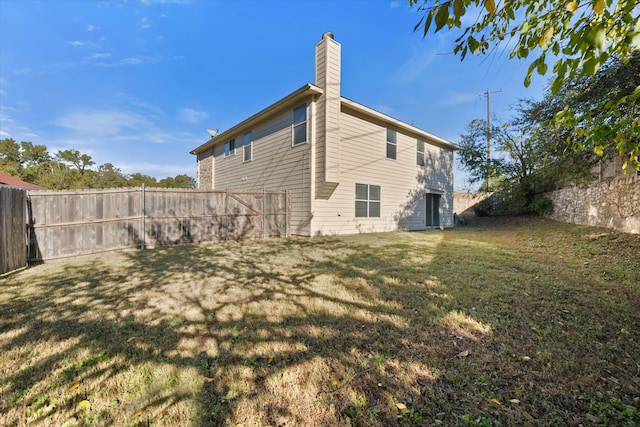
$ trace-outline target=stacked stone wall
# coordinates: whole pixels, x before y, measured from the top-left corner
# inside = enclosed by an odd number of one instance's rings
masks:
[[[547,193],[548,197],[553,201],[554,211],[547,217],[560,222],[603,227],[629,233],[640,234],[640,176],[634,175],[624,175],[607,179],[599,183],[583,187],[569,187]]]
[[[198,155],[197,163],[198,181],[198,189],[204,190],[208,190],[213,189],[213,175],[214,159],[213,148],[211,148]]]

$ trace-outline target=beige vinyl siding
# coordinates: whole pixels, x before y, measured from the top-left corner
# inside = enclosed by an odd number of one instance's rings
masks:
[[[300,144],[292,148],[292,129],[293,109],[286,111],[267,122],[251,130],[253,150],[252,160],[244,163],[242,149],[235,148],[237,154],[224,158],[224,142],[214,147],[214,180],[216,189],[251,190],[291,190],[291,225],[293,234],[309,235],[310,156],[308,143]],[[235,137],[237,143],[242,140],[244,132]],[[309,120],[307,120],[307,131],[309,135]]]
[[[386,159],[386,127],[372,123],[344,112],[340,119],[341,126],[340,165],[340,184],[329,200],[314,200],[312,234],[344,234],[364,232],[378,232],[396,230],[412,230],[425,229],[425,205],[424,194],[431,192],[442,195],[440,211],[441,225],[446,227],[452,225],[453,182],[452,167],[453,156],[452,151],[439,148],[426,142],[425,147],[426,167],[416,166],[416,138],[397,132],[397,160]],[[381,218],[355,218],[355,187],[356,183],[381,186]]]
[[[341,45],[331,38],[323,38],[316,46],[315,69],[315,79],[316,85],[322,88],[324,92],[317,101],[315,147],[315,167],[316,197],[325,198],[329,196],[339,179],[339,172],[340,116],[341,101],[340,88],[340,63]]]

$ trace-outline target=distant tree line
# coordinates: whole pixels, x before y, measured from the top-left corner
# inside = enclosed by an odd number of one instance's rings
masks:
[[[23,141],[19,143],[10,138],[0,139],[0,171],[21,179],[53,190],[103,188],[134,187],[144,185],[150,187],[183,188],[196,188],[196,182],[193,177],[183,174],[158,180],[154,177],[140,173],[126,174],[109,162],[97,166],[90,156],[75,149],[60,150],[53,155],[49,153],[46,146]]]

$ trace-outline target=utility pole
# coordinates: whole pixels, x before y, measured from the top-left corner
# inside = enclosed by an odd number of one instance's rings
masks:
[[[488,192],[490,188],[490,146],[491,134],[490,111],[490,97],[491,93],[497,93],[502,91],[500,90],[492,92],[487,89],[487,91],[479,96],[486,96],[487,102],[487,162],[486,169],[487,167],[486,176],[486,191]]]

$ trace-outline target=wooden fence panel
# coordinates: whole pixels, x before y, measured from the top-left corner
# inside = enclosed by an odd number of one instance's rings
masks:
[[[29,191],[29,201],[31,209],[31,240],[30,261],[59,259],[117,250],[132,249],[139,246],[141,212],[140,189],[126,188],[122,189],[63,191]]]
[[[0,275],[23,267],[27,266],[26,213],[26,206],[27,194],[25,190],[19,188],[0,186]]]
[[[258,238],[276,236],[288,236],[290,228],[290,196],[287,192],[263,191],[229,192],[225,191],[148,188],[130,188],[124,189],[68,191],[29,191],[28,196],[31,242],[30,261],[50,260],[104,252],[139,248]]]

